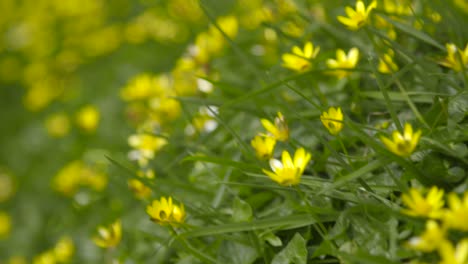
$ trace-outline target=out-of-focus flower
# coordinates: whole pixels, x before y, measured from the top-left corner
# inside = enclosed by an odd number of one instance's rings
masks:
[[[0,211],[0,239],[8,237],[10,233],[12,224],[11,223],[11,218],[9,214],[5,212]]]
[[[176,225],[184,222],[185,216],[185,212],[183,204],[177,205],[173,204],[172,197],[167,198],[162,196],[160,200],[154,200],[151,204],[147,206],[146,212],[150,216],[151,220],[157,223],[162,225],[167,224]]]
[[[276,140],[280,141],[284,141],[288,140],[289,136],[289,129],[285,119],[282,113],[278,112],[277,115],[278,115],[274,120],[274,124],[270,121],[266,119],[261,119],[261,122],[263,126]]]
[[[327,59],[326,63],[329,69],[337,69],[330,73],[335,75],[339,78],[342,78],[347,76],[351,74],[351,71],[341,70],[339,69],[354,69],[356,66],[358,62],[359,58],[359,50],[356,48],[351,48],[347,55],[342,49],[338,49],[336,52],[336,59]]]
[[[128,182],[129,189],[132,190],[136,197],[140,199],[145,199],[149,197],[151,195],[152,191],[149,187],[147,187],[144,183],[139,180],[135,179],[130,179]]]
[[[339,106],[338,108],[330,107],[327,112],[323,112],[320,118],[323,124],[328,130],[332,135],[336,135],[342,130],[343,126],[343,114],[341,109]]]
[[[448,201],[449,209],[446,210],[444,216],[444,223],[450,228],[451,228],[463,231],[468,231],[468,191],[464,193],[463,199],[460,199],[457,194],[451,192],[448,196]]]
[[[403,209],[402,212],[409,215],[414,216],[434,218],[440,218],[443,216],[444,210],[443,212],[444,201],[443,199],[444,191],[434,186],[429,191],[425,198],[422,194],[420,190],[413,188],[409,189],[409,194],[402,194],[402,201],[409,209]]]
[[[305,44],[303,49],[295,45],[292,49],[292,53],[287,53],[282,55],[283,62],[283,66],[292,70],[300,72],[308,69],[311,65],[310,59],[312,59],[316,57],[320,50],[320,47],[315,47],[315,49],[313,45],[310,41]]]
[[[447,52],[447,56],[442,60],[439,63],[444,66],[452,69],[457,72],[461,71],[467,67],[468,63],[468,44],[466,45],[464,50],[460,50],[455,44],[451,43],[447,43],[446,46]]]
[[[191,135],[192,135],[197,131],[202,132],[209,133],[213,131],[218,127],[218,123],[214,117],[215,117],[218,111],[218,108],[214,106],[204,106],[199,108],[199,112],[195,116],[192,121],[192,124],[187,127],[186,130],[186,134]]]
[[[464,239],[458,242],[457,246],[454,248],[453,244],[449,241],[444,241],[439,248],[439,254],[441,258],[441,262],[438,263],[441,264],[464,264],[468,263],[468,239]]]
[[[10,257],[7,263],[8,264],[26,264],[28,263],[26,259],[22,256],[14,256]]]
[[[398,130],[393,131],[392,136],[392,140],[382,135],[380,138],[384,144],[390,151],[399,156],[406,157],[411,155],[415,149],[419,141],[422,132],[419,130],[415,133],[413,133],[413,129],[410,123],[406,123],[404,127],[404,132],[402,135]]]
[[[76,122],[79,128],[80,128],[86,132],[90,133],[95,131],[99,123],[100,115],[100,114],[97,108],[91,105],[90,105],[83,107],[77,112],[76,117]]]
[[[49,250],[49,251],[44,252],[37,256],[33,258],[32,264],[53,264],[57,263],[55,256],[53,251]]]
[[[287,151],[283,151],[282,156],[282,161],[275,159],[270,159],[270,166],[273,171],[269,171],[264,169],[262,171],[274,181],[281,185],[288,186],[295,185],[299,184],[302,175],[307,165],[311,158],[311,154],[307,152],[302,148],[296,149],[293,160],[290,155]]]
[[[98,233],[97,235],[93,237],[93,242],[98,246],[104,248],[110,248],[115,247],[120,243],[122,235],[122,230],[121,221],[117,220],[109,226],[108,227],[100,226],[98,228]]]
[[[163,94],[163,90],[170,87],[170,81],[168,77],[164,75],[158,76],[154,76],[147,73],[143,73],[134,77],[120,92],[121,98],[127,101],[139,100],[148,99],[153,97],[157,97]]]
[[[90,166],[79,160],[77,160],[69,163],[62,168],[55,176],[52,181],[53,188],[57,191],[67,196],[71,196],[75,194],[81,186],[86,186],[91,188],[97,191],[101,191],[106,187],[107,183],[107,175],[103,172],[96,168]]]
[[[53,250],[57,262],[66,262],[70,261],[74,253],[75,249],[73,241],[70,237],[66,236],[64,236],[58,241]]]
[[[63,137],[69,133],[70,129],[70,122],[68,116],[64,113],[57,113],[48,117],[45,122],[45,126],[47,130],[47,132],[50,136],[60,138],[58,137]]]
[[[383,54],[383,55],[379,60],[378,70],[380,73],[387,74],[395,73],[399,69],[397,65],[395,63],[393,59],[393,51],[389,51],[388,53]]]
[[[13,178],[7,171],[1,168],[0,169],[0,203],[6,201],[14,194],[15,190],[15,188]]]
[[[377,3],[375,0],[366,8],[363,2],[364,1],[358,0],[356,3],[356,8],[354,9],[348,6],[344,9],[348,17],[340,16],[337,17],[337,19],[351,30],[356,30],[360,28],[366,24],[368,20],[369,15],[372,10],[377,7]]]
[[[161,137],[154,136],[149,134],[142,133],[138,134],[134,134],[129,137],[128,140],[129,145],[137,151],[135,155],[137,159],[141,165],[145,165],[148,161],[154,157],[155,152],[159,151],[161,148],[167,144],[167,140]]]
[[[445,235],[445,229],[439,226],[437,222],[433,220],[426,221],[426,228],[423,234],[417,237],[411,238],[408,242],[408,246],[413,249],[425,252],[430,252],[438,249],[441,244],[446,240]]]
[[[256,154],[259,159],[268,159],[272,156],[276,142],[275,138],[270,136],[259,134],[252,139],[251,144],[252,146],[255,150]]]

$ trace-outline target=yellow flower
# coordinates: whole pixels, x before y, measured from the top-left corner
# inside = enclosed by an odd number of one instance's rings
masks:
[[[64,236],[60,239],[55,246],[53,250],[55,257],[55,259],[59,262],[66,262],[70,260],[73,255],[75,250],[73,240],[69,237]]]
[[[264,169],[263,172],[267,175],[274,181],[281,185],[288,186],[295,185],[299,184],[302,174],[311,158],[311,154],[305,151],[304,148],[300,148],[296,150],[293,160],[290,155],[287,151],[283,151],[282,156],[282,161],[275,159],[270,159],[270,165],[272,172]]]
[[[450,193],[448,196],[448,203],[450,209],[445,211],[444,218],[444,223],[450,228],[451,228],[463,231],[468,231],[468,192],[465,192],[462,201],[458,196],[458,195],[454,193]]]
[[[98,228],[98,235],[94,237],[93,238],[93,242],[98,246],[104,248],[111,248],[116,246],[120,243],[122,235],[122,231],[121,222],[120,220],[117,220],[109,226],[108,227],[100,226]]]
[[[343,114],[341,109],[339,106],[338,108],[330,107],[327,112],[323,112],[320,118],[323,124],[328,130],[332,135],[336,135],[342,130],[343,126]]]
[[[77,112],[76,117],[76,122],[78,126],[79,127],[86,132],[90,133],[95,131],[97,126],[99,122],[100,116],[99,112],[97,108],[91,105],[89,105],[82,108]]]
[[[278,111],[278,116],[274,119],[275,124],[274,124],[270,121],[266,119],[261,119],[261,122],[263,126],[276,140],[280,141],[284,141],[288,140],[289,136],[289,129],[287,125],[286,121],[283,115],[279,112]]]
[[[149,216],[150,216],[151,220],[157,223],[162,225],[167,224],[178,224],[183,222],[185,217],[185,212],[183,204],[180,204],[180,206],[173,204],[172,197],[167,198],[163,197],[159,200],[154,200],[151,205],[148,205],[146,211]]]
[[[347,55],[342,49],[338,49],[336,52],[336,60],[334,59],[328,59],[326,62],[328,68],[332,69],[339,69],[337,70],[336,70],[331,73],[337,76],[337,77],[342,78],[347,76],[351,74],[351,72],[350,71],[342,70],[338,70],[341,69],[354,69],[356,66],[358,62],[359,58],[359,50],[356,48],[351,48]]]
[[[47,133],[52,137],[60,138],[68,134],[70,130],[70,122],[68,116],[64,113],[56,113],[52,115],[51,115],[47,118],[45,122],[45,126],[47,130]]]
[[[360,28],[366,24],[371,10],[377,7],[377,3],[378,2],[374,1],[366,8],[363,2],[364,1],[358,0],[356,3],[356,8],[355,10],[348,6],[344,9],[348,17],[338,16],[337,19],[351,30],[356,30]]]
[[[42,253],[34,258],[32,263],[35,264],[54,264],[58,261],[56,261],[54,253],[51,251],[47,251],[43,253]]]
[[[11,219],[9,214],[5,212],[1,212],[0,210],[0,239],[8,236],[11,230]]]
[[[386,74],[390,74],[395,72],[398,71],[398,67],[393,60],[393,55],[391,52],[383,55],[384,56],[379,59],[378,71],[381,73]]]
[[[419,216],[433,218],[439,218],[443,216],[443,210],[444,202],[443,198],[444,192],[443,190],[439,190],[435,185],[429,191],[425,197],[423,197],[420,190],[413,188],[409,189],[409,194],[402,194],[402,202],[409,208],[401,210],[404,213],[413,216]]]
[[[430,252],[436,250],[441,244],[445,239],[445,229],[441,228],[437,222],[433,220],[426,221],[426,229],[422,235],[418,237],[414,237],[409,240],[408,246],[413,249],[425,252]]]
[[[405,123],[404,132],[402,135],[398,130],[393,131],[392,140],[386,137],[382,136],[380,138],[382,141],[390,151],[397,155],[404,157],[411,155],[419,141],[422,132],[419,130],[415,133],[413,133],[413,128],[409,123]]]
[[[460,50],[455,44],[451,43],[447,43],[446,46],[447,52],[447,56],[441,61],[439,63],[444,66],[453,69],[453,70],[458,72],[466,68],[468,64],[468,44],[466,45],[464,50]]]
[[[272,156],[276,142],[276,141],[274,137],[258,134],[252,139],[251,144],[254,149],[255,149],[257,157],[261,159],[268,159]]]
[[[300,72],[308,69],[311,65],[310,60],[316,57],[320,50],[320,47],[314,47],[311,42],[307,42],[304,46],[304,49],[302,50],[297,46],[292,47],[292,53],[283,54],[282,58],[284,63],[283,64],[284,67]]]
[[[137,198],[142,199],[148,198],[151,194],[152,190],[143,183],[140,181],[136,179],[131,179],[128,181],[128,185],[129,187],[134,193]]]
[[[158,76],[154,76],[148,73],[144,73],[134,77],[121,91],[120,94],[121,98],[126,101],[141,100],[160,95],[165,87],[169,86],[169,78],[164,75]]]
[[[441,262],[438,263],[441,264],[467,264],[468,262],[468,239],[464,238],[466,239],[459,241],[455,249],[451,242],[447,241],[444,241],[439,248],[439,254],[441,258]]]
[[[140,133],[142,134],[137,134],[131,135],[128,139],[128,144],[137,151],[133,153],[136,158],[140,163],[141,165],[145,165],[148,161],[154,157],[155,152],[159,151],[163,146],[167,144],[167,140],[161,137],[159,137],[148,134]]]

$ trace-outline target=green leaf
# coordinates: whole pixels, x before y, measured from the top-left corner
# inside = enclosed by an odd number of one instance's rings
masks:
[[[292,263],[297,264],[307,264],[307,256],[308,252],[307,251],[306,242],[302,236],[298,233],[296,233],[293,238],[284,249],[277,254],[273,259],[271,263],[274,264],[288,264]]]
[[[252,220],[252,209],[250,205],[246,202],[237,197],[236,197],[233,202],[233,212],[232,217],[235,222],[243,222]]]
[[[468,113],[468,92],[463,92],[450,99],[448,105],[448,109],[449,117],[453,120],[458,123],[462,121]]]
[[[445,51],[445,47],[432,38],[428,35],[423,32],[416,29],[410,26],[397,21],[393,20],[388,17],[384,15],[380,14],[380,16],[393,25],[398,29],[408,34],[409,35],[413,36],[413,37],[433,46],[438,48]]]
[[[237,264],[249,264],[254,262],[258,257],[258,252],[254,248],[238,242],[224,240],[220,248],[218,251],[219,253],[217,260],[219,261],[216,263]]]

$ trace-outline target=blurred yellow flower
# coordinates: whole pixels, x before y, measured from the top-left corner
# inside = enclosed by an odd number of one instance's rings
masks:
[[[412,154],[416,147],[419,141],[422,132],[419,130],[415,133],[413,133],[413,129],[410,123],[406,123],[404,127],[404,132],[402,135],[398,130],[393,131],[392,136],[392,140],[384,136],[379,137],[385,145],[390,151],[399,156],[406,157]]]
[[[129,180],[128,181],[128,185],[129,187],[133,192],[138,199],[145,199],[149,197],[151,195],[152,191],[149,187],[147,187],[144,183],[139,180],[135,179],[131,179]]]
[[[310,41],[305,44],[303,49],[295,45],[292,49],[292,53],[287,53],[282,55],[283,62],[283,66],[292,70],[300,72],[308,69],[311,65],[310,60],[316,57],[320,50],[320,47],[315,47],[315,49],[313,45]]]
[[[328,130],[332,135],[336,135],[342,130],[343,126],[343,114],[341,109],[339,106],[338,108],[330,107],[327,112],[323,112],[320,118],[323,124]]]
[[[21,256],[14,256],[10,257],[7,263],[8,264],[26,264],[28,263],[26,259],[27,258],[25,258]]]
[[[295,185],[299,184],[302,175],[307,165],[311,158],[311,154],[305,151],[303,147],[296,150],[293,160],[290,155],[287,151],[282,151],[282,161],[275,159],[270,159],[270,166],[273,171],[269,171],[264,169],[262,171],[274,181],[281,185],[288,186]]]
[[[448,201],[449,209],[445,211],[444,218],[444,223],[450,228],[451,228],[463,231],[468,231],[468,190],[464,194],[463,199],[460,199],[457,194],[451,192],[448,196]]]
[[[142,165],[146,165],[149,159],[154,158],[155,152],[159,151],[161,148],[167,144],[167,140],[161,137],[151,135],[149,134],[142,133],[136,134],[131,135],[128,139],[128,144],[136,150],[130,154],[135,159]]]
[[[100,114],[97,108],[91,105],[90,105],[83,107],[77,112],[76,117],[76,122],[79,128],[80,128],[86,132],[90,133],[95,131],[98,125],[100,117]]]
[[[432,220],[426,221],[426,228],[423,234],[417,237],[411,238],[408,242],[408,246],[413,249],[420,251],[426,252],[430,252],[438,249],[442,242],[446,240],[445,236],[446,230],[439,226],[439,225],[436,221]]]
[[[254,149],[255,149],[256,154],[259,159],[268,159],[272,156],[276,142],[275,138],[267,135],[258,134],[251,140],[251,144]]]
[[[10,233],[12,224],[11,223],[11,218],[9,214],[5,212],[0,211],[0,239],[8,237]]]
[[[98,234],[92,238],[93,242],[98,246],[104,248],[110,248],[115,247],[120,243],[122,235],[122,230],[121,221],[117,220],[109,226],[108,227],[100,226],[98,228]]]
[[[71,196],[75,194],[81,186],[88,186],[96,191],[100,191],[104,189],[107,185],[107,174],[101,171],[97,168],[92,167],[79,160],[76,160],[69,163],[62,168],[55,176],[52,180],[52,185],[55,190],[67,196]]]
[[[158,76],[154,76],[150,74],[146,73],[142,73],[132,78],[126,86],[120,91],[120,95],[123,100],[128,101],[140,100],[147,99],[153,97],[159,96],[164,92],[162,91],[170,86],[170,82],[169,77],[164,75]]]
[[[347,55],[342,49],[338,49],[336,52],[336,59],[327,59],[326,63],[329,69],[337,69],[330,73],[340,78],[346,77],[352,73],[351,71],[341,70],[339,69],[354,69],[356,66],[358,62],[359,58],[359,50],[356,48],[351,48]]]
[[[421,217],[438,218],[442,218],[444,211],[443,209],[444,203],[443,195],[444,197],[444,190],[439,189],[435,186],[433,186],[424,198],[420,190],[413,188],[409,189],[409,194],[402,194],[402,201],[409,209],[402,209],[402,212],[408,215]]]
[[[45,122],[45,126],[47,130],[47,132],[51,137],[55,137],[57,138],[62,137],[68,134],[70,130],[70,122],[68,116],[64,113],[56,113],[51,115],[47,118]]]
[[[276,140],[280,141],[284,141],[288,140],[289,136],[289,129],[285,119],[282,113],[278,112],[277,115],[278,115],[274,120],[274,124],[270,121],[266,119],[261,119],[261,122],[263,126]]]
[[[154,200],[151,204],[147,206],[146,211],[149,216],[150,216],[151,220],[157,223],[162,225],[167,224],[179,224],[184,222],[185,216],[184,204],[177,205],[173,204],[172,197],[167,198],[162,196],[160,200]]]
[[[55,257],[55,259],[59,262],[68,262],[72,257],[74,253],[75,249],[73,241],[70,237],[66,236],[64,236],[58,241],[53,250]]]
[[[32,262],[34,264],[54,264],[57,262],[55,258],[54,252],[49,250],[49,251],[44,252],[37,256],[35,256]]]
[[[388,74],[395,73],[399,69],[398,67],[393,60],[393,52],[389,52],[389,53],[382,54],[384,55],[379,59],[378,71],[383,74]]]
[[[441,258],[441,262],[438,263],[441,264],[467,264],[468,262],[468,239],[466,238],[457,243],[457,245],[454,249],[454,247],[450,241],[444,241],[439,248],[439,254]]]
[[[372,10],[377,7],[377,3],[375,0],[366,8],[363,2],[364,1],[358,0],[356,3],[356,8],[354,9],[348,6],[346,6],[345,11],[348,17],[340,16],[337,17],[337,19],[351,30],[356,30],[360,28],[366,24],[368,20],[369,15]]]
[[[467,67],[468,63],[468,44],[466,45],[464,50],[460,50],[455,44],[451,43],[447,43],[446,46],[447,52],[447,56],[442,60],[439,63],[444,66],[452,69],[457,72],[461,71]]]
[[[6,201],[11,198],[15,191],[15,185],[13,180],[13,176],[9,174],[5,169],[0,168],[0,203]]]

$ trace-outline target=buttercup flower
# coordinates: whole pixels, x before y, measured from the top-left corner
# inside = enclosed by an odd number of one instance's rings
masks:
[[[328,130],[332,135],[336,135],[342,130],[343,126],[343,114],[341,109],[339,106],[338,108],[330,107],[327,112],[323,112],[320,118],[323,124]]]
[[[131,189],[134,193],[137,198],[142,199],[148,198],[151,194],[151,189],[144,184],[144,183],[139,180],[135,179],[130,179],[128,182],[129,189]]]
[[[348,17],[338,16],[337,19],[351,30],[356,30],[360,28],[366,24],[368,20],[369,15],[372,10],[373,9],[377,7],[377,3],[378,2],[374,1],[366,8],[363,2],[364,1],[359,0],[356,2],[356,6],[355,10],[348,6],[344,9]]]
[[[336,52],[336,60],[334,59],[328,59],[326,62],[328,68],[333,69],[354,69],[356,66],[358,62],[359,58],[359,50],[356,48],[351,48],[347,55],[342,49],[338,49]],[[340,70],[336,70],[331,73],[333,74],[340,78],[346,77],[347,76],[351,74],[351,72],[350,71]]]
[[[261,159],[268,159],[272,156],[276,142],[275,138],[270,136],[259,134],[254,137],[251,142],[252,147],[255,149],[257,157]]]
[[[459,230],[464,231],[468,231],[468,192],[465,192],[462,201],[458,196],[458,195],[454,193],[449,193],[448,198],[449,210],[446,210],[444,217],[444,222],[448,227]]]
[[[98,229],[98,235],[94,237],[93,238],[94,243],[98,246],[104,248],[109,248],[117,246],[120,243],[122,234],[121,229],[121,224],[120,220],[117,220],[109,226],[107,227],[99,226]]]
[[[283,66],[292,70],[300,72],[308,69],[311,65],[310,60],[316,57],[320,50],[320,47],[314,47],[311,42],[307,42],[304,46],[304,49],[302,50],[297,46],[292,47],[292,53],[287,53],[282,55],[283,62]]]
[[[60,239],[57,243],[53,249],[54,255],[55,255],[55,259],[59,262],[65,262],[69,261],[72,257],[74,253],[75,249],[73,241],[70,237],[65,236]]]
[[[451,43],[447,43],[446,46],[447,52],[447,56],[441,61],[439,63],[444,66],[453,69],[453,70],[458,72],[462,70],[467,67],[468,63],[468,44],[466,45],[464,50],[460,50],[455,44]]]
[[[305,151],[304,148],[300,148],[296,150],[293,160],[290,155],[287,151],[283,151],[282,156],[282,161],[275,159],[270,159],[270,164],[272,171],[264,170],[262,171],[273,180],[281,185],[288,186],[295,185],[299,184],[302,174],[311,158],[311,154]]]
[[[383,136],[379,137],[389,150],[397,155],[404,157],[411,155],[419,141],[422,132],[419,130],[415,133],[413,133],[413,127],[407,122],[404,127],[404,132],[402,135],[398,130],[393,131],[392,140]]]
[[[414,237],[409,240],[408,246],[414,249],[425,252],[430,252],[436,250],[441,244],[445,240],[445,230],[439,226],[437,222],[433,220],[426,221],[426,229],[422,235],[418,237]]]
[[[173,204],[172,197],[167,198],[163,197],[159,200],[154,200],[151,204],[147,206],[146,211],[149,216],[150,216],[151,220],[162,225],[167,224],[178,224],[183,222],[185,217],[185,212],[183,204],[180,204],[180,206]]]
[[[99,123],[100,115],[100,114],[97,108],[91,105],[89,105],[80,109],[76,115],[76,122],[79,127],[83,130],[87,132],[91,132],[95,131]]]
[[[409,194],[402,194],[402,202],[409,208],[401,210],[404,213],[413,216],[419,216],[433,218],[439,218],[443,216],[443,212],[444,201],[443,199],[444,191],[434,186],[429,191],[424,198],[420,190],[413,188],[409,189]]]
[[[266,119],[261,119],[261,122],[263,126],[276,140],[280,141],[284,141],[288,140],[289,136],[289,129],[287,125],[286,121],[283,115],[279,112],[278,111],[278,115],[275,119],[274,121],[275,125],[270,121]]]
[[[393,52],[388,52],[390,53],[385,53],[379,60],[378,71],[381,73],[386,74],[390,74],[395,72],[398,71],[398,67],[393,60]]]
[[[468,263],[468,239],[464,239],[457,243],[456,249],[452,244],[452,243],[448,241],[444,241],[439,248],[439,254],[442,260],[438,263],[441,264],[464,264]]]

